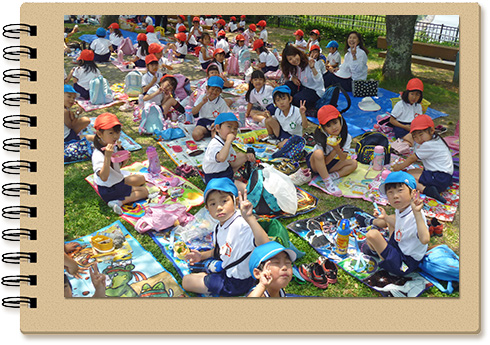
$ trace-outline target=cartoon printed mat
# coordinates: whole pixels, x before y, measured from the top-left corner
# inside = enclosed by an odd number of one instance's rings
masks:
[[[378,267],[379,259],[365,255],[360,250],[362,244],[365,240],[365,235],[368,230],[366,225],[372,223],[373,216],[352,205],[345,205],[313,218],[304,219],[290,223],[287,228],[308,242],[319,254],[328,258],[349,274],[385,297],[415,297],[419,296],[432,285],[417,272],[413,272],[403,277],[396,277]],[[343,219],[348,219],[355,234],[350,236],[347,253],[343,255],[336,254],[336,230],[338,222]],[[387,230],[382,234],[387,237]]]
[[[179,203],[185,206],[189,210],[193,207],[201,205],[203,202],[203,192],[197,187],[184,178],[176,175],[166,168],[162,166],[161,175],[159,179],[153,179],[152,182],[147,182],[148,186],[156,190],[160,190],[159,200],[158,203],[163,204],[168,204]],[[148,200],[141,200],[129,205],[122,206],[123,214],[120,216],[134,226],[140,217],[141,218],[145,213],[145,209],[144,207],[148,205]],[[159,182],[162,182],[166,179],[170,179],[176,177],[181,180],[181,184],[178,187],[183,189],[183,194],[175,198],[171,198],[164,190],[167,190],[163,187],[159,186]],[[148,161],[136,162],[129,166],[122,168],[121,170],[123,174],[128,175],[137,173],[142,174],[146,174],[145,177],[149,176],[147,168],[148,166]],[[94,188],[98,195],[98,188],[94,181],[94,173],[84,179]]]
[[[88,235],[71,242],[78,242],[82,246],[73,255],[74,260],[81,266],[87,267],[97,260],[99,272],[106,275],[106,297],[187,297],[186,293],[176,280],[155,258],[152,254],[144,249],[139,243],[127,230],[119,220],[110,225]],[[123,251],[126,256],[122,260],[112,261],[108,256],[94,257],[94,253],[90,239],[98,233],[122,233],[125,240],[123,247],[115,251],[119,253]],[[73,297],[90,297],[94,294],[95,290],[90,280],[89,274],[84,274],[81,279],[69,277],[72,287]],[[101,261],[106,257],[106,261]]]
[[[234,82],[234,86],[230,88],[224,88],[221,92],[226,93],[236,96],[240,96],[245,95],[248,90],[248,84],[242,79],[228,78],[229,81],[233,81]],[[207,80],[207,78],[201,78],[203,79],[195,80],[191,81],[190,84],[191,88],[200,88]],[[198,69],[201,69],[200,65]]]
[[[318,202],[318,198],[309,193],[302,189],[296,186],[296,192],[297,196],[298,204],[297,210],[295,214],[290,214],[283,212],[276,215],[256,215],[258,219],[286,218],[292,218],[297,216],[303,214],[313,211],[317,206]]]
[[[395,98],[400,96],[398,93],[392,92],[378,87],[378,97],[373,97],[373,99],[381,108],[379,111],[373,112],[364,111],[359,108],[358,104],[362,101],[362,97],[353,97],[352,92],[348,92],[351,99],[351,106],[347,112],[343,115],[348,125],[349,133],[352,137],[357,137],[368,131],[371,131],[374,127],[378,115],[386,116],[386,112],[391,112],[392,108],[391,98]],[[445,113],[430,108],[429,107],[425,113],[433,119],[440,117],[447,116]],[[338,109],[345,109],[347,106],[347,102],[344,96],[340,93],[338,104]],[[318,119],[314,117],[308,117],[308,120],[318,125]]]
[[[120,139],[122,147],[126,150],[130,151],[134,151],[138,150],[142,148],[142,146],[135,141],[135,140],[130,137],[123,131],[121,131]],[[95,133],[94,124],[96,117],[92,117],[91,119],[90,117],[90,123],[81,133],[81,134],[86,135],[94,135]]]

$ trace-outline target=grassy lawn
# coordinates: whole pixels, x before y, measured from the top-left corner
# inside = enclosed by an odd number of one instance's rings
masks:
[[[84,178],[93,173],[91,161],[65,165],[64,183],[65,209],[64,236],[66,241],[75,239],[93,232],[119,219],[97,195]],[[459,118],[459,98],[458,87],[451,84],[453,72],[413,65],[413,73],[425,83],[424,98],[431,102],[431,108],[445,112],[449,116],[436,119],[436,125],[442,124],[450,128],[445,135],[451,135]],[[379,294],[367,287],[359,281],[339,269],[338,284],[332,284],[325,290],[315,288],[311,283],[301,284],[292,281],[287,288],[288,293],[329,297],[379,297]],[[331,197],[310,186],[304,185],[303,189],[319,198],[318,206],[313,212],[290,219],[279,220],[286,225],[295,220],[314,217],[345,204],[351,204],[372,213],[372,204],[363,200]],[[132,113],[120,112],[118,106],[84,114],[93,118],[103,112],[111,112],[117,115],[122,123],[124,132],[137,141],[144,149],[132,152],[132,162],[146,160],[146,148],[157,143],[152,137],[138,135],[138,123],[132,122]],[[181,283],[181,279],[177,272],[158,247],[148,236],[139,234],[129,223],[123,222],[131,234]],[[459,209],[453,223],[445,223],[444,236],[431,238],[430,246],[445,243],[459,255]],[[299,250],[306,252],[305,256],[295,263],[298,265],[315,261],[319,255],[307,242],[290,232],[290,239]],[[280,52],[286,43],[294,39],[293,30],[277,28],[268,28],[270,40]],[[173,72],[183,74],[192,80],[203,78],[205,73],[192,67],[199,64],[197,57],[189,56],[191,61],[176,65]],[[368,79],[380,79],[383,59],[376,57],[379,50],[370,46]],[[98,64],[102,74],[111,84],[124,81],[125,72],[120,72],[112,63]],[[404,91],[406,81],[395,83],[381,80],[380,87],[396,92]],[[174,172],[176,165],[160,150],[160,162]],[[76,34],[71,40],[75,39],[85,33],[95,34],[96,27],[80,26],[81,32]],[[426,297],[446,296],[433,287],[422,295]],[[204,191],[205,186],[201,179],[194,177],[189,180]],[[65,57],[65,69],[67,73],[75,66],[70,58]],[[310,125],[307,131],[313,131],[315,125]],[[323,48],[329,40],[323,40],[321,44]],[[392,207],[386,207],[389,214],[393,212]],[[193,208],[190,213],[196,213],[199,208]],[[459,296],[459,292],[455,292],[452,296]]]

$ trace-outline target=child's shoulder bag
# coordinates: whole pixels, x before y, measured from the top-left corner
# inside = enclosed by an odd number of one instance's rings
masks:
[[[388,138],[384,134],[377,132],[365,132],[361,137],[359,141],[356,145],[357,161],[363,164],[368,164],[372,161],[374,153],[374,148],[377,146],[383,146],[385,159],[384,160],[384,165],[389,164],[391,157],[390,150],[390,146]]]
[[[107,80],[101,75],[99,75],[91,80],[89,84],[89,90],[90,102],[95,105],[105,104],[109,103],[113,101],[114,97],[109,84]]]

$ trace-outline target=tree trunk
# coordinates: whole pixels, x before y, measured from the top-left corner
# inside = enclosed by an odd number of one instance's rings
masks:
[[[412,77],[411,68],[411,56],[413,41],[415,30],[415,24],[417,19],[417,15],[386,15],[386,27],[387,53],[385,61],[382,68],[383,76],[388,79],[408,79]]]
[[[106,28],[113,23],[119,23],[119,15],[103,15],[101,18],[100,23],[101,21],[101,26],[104,28]]]

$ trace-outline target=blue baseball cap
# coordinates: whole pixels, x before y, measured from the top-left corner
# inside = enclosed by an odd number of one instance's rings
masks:
[[[250,257],[249,264],[249,271],[253,276],[253,270],[259,266],[263,262],[264,262],[282,252],[286,252],[289,256],[293,263],[296,259],[296,253],[292,250],[286,248],[277,242],[275,241],[270,241],[255,248],[252,253]]]
[[[218,87],[222,89],[223,89],[224,84],[224,80],[221,77],[217,76],[213,76],[209,78],[207,82],[207,86],[212,87]]]
[[[73,86],[68,84],[64,84],[64,92],[67,93],[74,93],[78,96],[75,97],[79,97],[80,95],[74,88]]]
[[[396,172],[391,172],[387,177],[384,182],[380,185],[379,189],[382,194],[386,196],[386,194],[385,185],[391,183],[402,183],[406,184],[409,188],[414,189],[415,189],[417,185],[416,181],[414,177],[408,173],[403,171],[398,171]]]
[[[225,122],[230,121],[238,122],[237,118],[236,117],[233,113],[229,112],[224,112],[226,113],[220,113],[216,118],[214,123],[215,125],[219,125]]]
[[[105,37],[106,35],[106,30],[104,28],[100,27],[96,30],[96,36],[101,37]]]
[[[238,190],[233,181],[230,179],[226,177],[221,177],[223,178],[213,178],[207,185],[204,192],[204,200],[205,204],[206,202],[207,197],[210,192],[215,190],[232,193],[236,198],[238,195]]]
[[[327,44],[326,48],[338,48],[339,46],[339,44],[334,40],[332,41],[331,41]]]
[[[273,97],[275,93],[278,92],[285,93],[291,95],[291,89],[286,85],[282,85],[274,88],[272,93]]]

